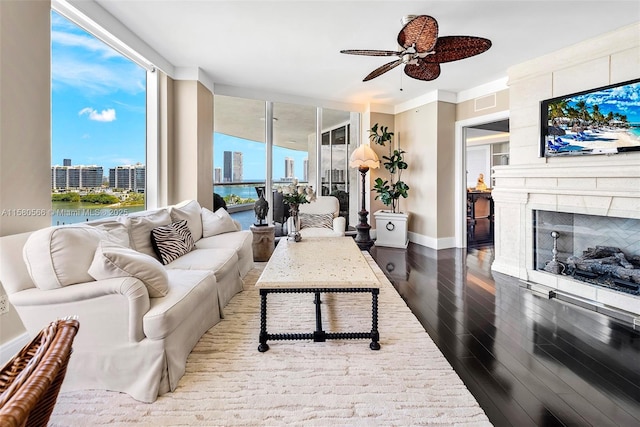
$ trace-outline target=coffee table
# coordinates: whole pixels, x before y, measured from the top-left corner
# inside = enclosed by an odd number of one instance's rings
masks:
[[[380,283],[365,257],[351,237],[323,237],[313,238],[309,237],[297,242],[282,238],[256,284],[261,296],[260,330],[258,351],[264,352],[269,349],[268,340],[304,340],[311,339],[315,342],[323,342],[328,339],[371,339],[370,348],[374,350],[380,350],[378,326],[378,299]],[[328,333],[323,330],[322,323],[320,293],[372,293],[372,327],[370,332],[342,332]],[[271,334],[267,332],[267,296],[271,293],[314,293],[316,329],[313,333],[288,333]]]

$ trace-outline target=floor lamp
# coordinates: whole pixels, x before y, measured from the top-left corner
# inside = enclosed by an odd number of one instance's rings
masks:
[[[379,167],[379,160],[375,152],[367,145],[361,145],[351,154],[349,166],[353,168],[358,168],[362,178],[362,190],[361,197],[362,203],[360,212],[358,213],[360,222],[356,227],[357,233],[355,241],[361,250],[369,250],[373,244],[369,232],[371,228],[367,221],[368,212],[366,208],[365,180],[366,174],[370,168],[374,169]]]

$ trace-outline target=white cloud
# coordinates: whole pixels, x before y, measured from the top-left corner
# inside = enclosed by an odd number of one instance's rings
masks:
[[[86,51],[98,54],[99,55],[104,58],[117,58],[122,56],[120,54],[100,40],[93,37],[61,31],[51,31],[51,41],[53,45],[64,46],[68,48],[80,48]]]
[[[100,112],[90,107],[83,108],[78,114],[82,116],[83,115],[88,115],[89,119],[94,121],[105,122],[111,122],[116,120],[116,113],[115,109],[107,109]]]
[[[84,61],[71,55],[58,54],[52,61],[52,83],[55,90],[59,86],[66,86],[80,89],[86,94],[106,95],[120,91],[131,94],[136,94],[146,91],[146,75],[143,69],[133,63]]]

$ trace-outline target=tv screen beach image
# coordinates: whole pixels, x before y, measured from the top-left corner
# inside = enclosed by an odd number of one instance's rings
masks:
[[[541,155],[548,157],[622,153],[632,151],[640,151],[640,80],[638,80],[553,99],[542,102],[541,110],[543,127]]]

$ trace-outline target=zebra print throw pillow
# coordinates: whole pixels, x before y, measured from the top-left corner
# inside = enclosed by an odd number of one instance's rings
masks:
[[[321,214],[299,213],[300,219],[300,228],[324,228],[333,229],[333,214],[329,213],[325,214]]]
[[[181,220],[168,225],[154,228],[151,232],[151,239],[154,249],[161,261],[163,265],[166,265],[183,255],[191,251],[194,247],[194,242],[186,220]]]

